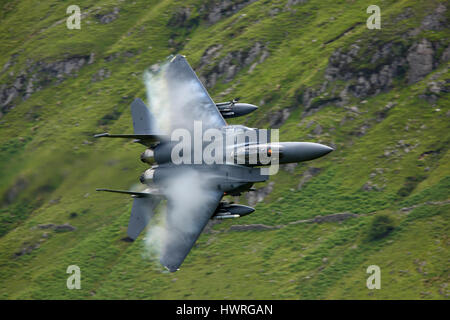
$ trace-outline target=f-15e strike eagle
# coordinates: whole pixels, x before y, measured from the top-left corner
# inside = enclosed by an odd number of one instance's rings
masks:
[[[167,200],[167,206],[165,224],[166,235],[160,250],[159,262],[171,272],[177,271],[210,219],[225,219],[242,217],[255,211],[250,207],[221,201],[224,195],[239,195],[244,192],[251,191],[254,183],[266,181],[269,177],[268,167],[273,165],[311,160],[326,155],[334,149],[321,144],[306,142],[281,142],[267,141],[271,138],[267,131],[238,125],[227,125],[224,119],[245,115],[257,109],[254,105],[233,101],[215,104],[183,55],[170,56],[164,63],[152,68],[147,74],[146,80],[149,109],[141,99],[135,99],[131,105],[134,134],[116,134],[102,133],[94,137],[129,138],[147,147],[141,155],[141,161],[152,166],[140,176],[140,181],[147,188],[140,192],[105,189],[96,190],[129,194],[134,198],[127,233],[129,238],[135,240],[148,224],[161,200]],[[183,137],[182,143],[173,137]],[[187,137],[188,133],[194,137]]]

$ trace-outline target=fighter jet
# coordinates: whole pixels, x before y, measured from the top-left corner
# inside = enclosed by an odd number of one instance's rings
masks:
[[[115,190],[102,188],[97,190],[131,195],[133,202],[127,233],[130,239],[135,240],[145,228],[154,215],[156,208],[161,201],[167,201],[165,228],[167,232],[160,253],[160,263],[171,272],[177,271],[210,219],[225,219],[238,218],[252,213],[254,209],[248,206],[221,201],[224,195],[236,196],[249,191],[254,191],[253,184],[268,180],[270,173],[267,169],[275,163],[280,164],[312,160],[323,156],[334,150],[330,147],[313,142],[284,142],[272,141],[268,131],[237,125],[228,125],[224,119],[242,116],[259,109],[252,104],[240,103],[235,99],[228,102],[214,103],[207,91],[187,61],[184,55],[175,55],[170,57],[162,63],[149,69],[146,75],[147,95],[150,108],[138,97],[131,105],[134,134],[116,134],[102,133],[94,137],[120,138],[133,139],[147,148],[141,155],[140,160],[151,166],[138,178],[145,189],[138,191]],[[215,150],[211,152],[211,144],[215,145]],[[191,134],[192,138],[186,138],[186,134]],[[176,141],[175,137],[184,137]]]

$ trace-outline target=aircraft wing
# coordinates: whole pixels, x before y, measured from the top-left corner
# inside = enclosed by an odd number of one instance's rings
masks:
[[[155,213],[155,209],[161,201],[161,198],[152,196],[145,196],[143,197],[138,197],[134,199],[129,222],[127,233],[129,237],[134,240],[138,237],[140,233],[144,230],[150,220],[151,220]]]
[[[156,118],[158,125],[166,134],[170,134],[174,130],[180,128],[184,128],[192,132],[194,121],[201,121],[203,130],[222,127],[227,124],[207,91],[183,55],[170,56],[165,62],[153,67],[146,73],[145,79],[148,99],[150,107]]]
[[[200,200],[192,197],[188,204],[185,200],[179,201],[175,198],[168,197],[168,205],[166,219],[166,223],[167,235],[161,250],[160,262],[171,272],[177,271],[199,236],[215,211],[223,195],[224,192],[208,190],[203,193]]]

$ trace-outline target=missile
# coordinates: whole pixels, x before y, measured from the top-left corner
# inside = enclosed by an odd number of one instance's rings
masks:
[[[312,160],[323,156],[333,151],[334,149],[330,147],[317,143],[307,142],[283,142],[279,144],[280,158],[279,160],[280,164],[284,163],[299,162]]]
[[[299,162],[311,160],[324,156],[334,150],[333,148],[318,143],[304,142],[283,142],[279,143],[255,144],[238,148],[235,152],[233,150],[232,155],[236,161],[240,160],[247,165],[265,165],[272,164],[273,158],[271,158],[269,163],[261,161],[261,159],[267,159],[267,157],[271,157],[278,153],[278,159],[280,164],[286,163]],[[257,161],[251,164],[251,160]]]
[[[242,216],[235,214],[237,215],[233,215],[230,214],[226,215],[219,215],[213,216],[213,219],[218,220],[231,219],[235,218],[239,218]]]
[[[236,103],[236,100],[232,100],[234,101],[218,103],[216,105],[219,110],[224,118],[233,118],[242,116],[250,113],[258,109],[258,107],[254,105],[245,103]]]
[[[255,211],[255,209],[251,207],[243,205],[233,204],[229,204],[225,202],[221,202],[218,207],[212,218],[213,219],[219,220],[226,219],[237,218],[250,214]]]

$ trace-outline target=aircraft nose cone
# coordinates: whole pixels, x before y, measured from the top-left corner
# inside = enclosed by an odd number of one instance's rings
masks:
[[[333,151],[334,151],[334,149],[328,146],[316,143],[314,147],[314,151],[316,156],[317,154],[316,158],[321,157]]]
[[[234,112],[239,115],[245,115],[250,113],[258,109],[258,107],[254,105],[246,103],[235,103],[234,107],[233,108]]]
[[[258,107],[254,105],[250,104],[242,104],[244,105],[243,109],[249,113],[257,109],[258,109]]]
[[[305,161],[312,160],[323,156],[329,153],[335,149],[321,144],[316,143],[306,142],[286,142],[280,144],[281,148],[281,152],[280,163],[284,163]]]

